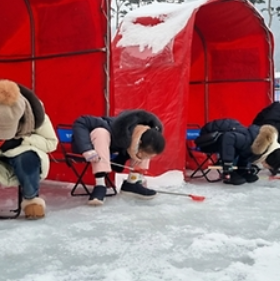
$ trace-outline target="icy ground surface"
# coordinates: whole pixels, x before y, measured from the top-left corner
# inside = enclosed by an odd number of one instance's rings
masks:
[[[155,199],[146,201],[132,198],[120,194],[114,197],[108,198],[103,207],[91,207],[86,205],[87,198],[74,198],[69,195],[70,185],[42,183],[42,196],[47,201],[47,217],[39,221],[27,221],[22,217],[16,220],[0,221],[0,281],[84,281],[89,280],[120,281],[280,281],[280,180],[269,181],[265,172],[256,184],[247,184],[240,186],[227,186],[220,183],[208,183],[203,180],[193,180],[189,183],[184,183],[180,172],[174,171],[149,180],[150,185],[158,189],[176,192],[203,195],[207,198],[204,202],[196,202],[185,196],[159,194]],[[2,210],[14,203],[11,199],[11,189],[7,190],[0,189],[0,204]],[[124,175],[118,175],[118,185],[124,176]]]

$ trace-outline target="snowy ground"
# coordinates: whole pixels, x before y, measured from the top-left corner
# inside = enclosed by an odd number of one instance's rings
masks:
[[[186,193],[192,193],[206,196],[205,202],[196,202],[185,196],[159,194],[155,199],[148,201],[139,200],[120,195],[108,199],[103,207],[91,207],[86,205],[86,198],[71,198],[69,194],[69,184],[64,186],[43,183],[42,196],[46,199],[48,209],[46,218],[39,221],[27,221],[23,218],[0,222],[0,281],[80,281],[93,280],[118,281],[280,281],[280,195],[279,180],[269,181],[264,173],[256,184],[247,184],[240,186],[226,186],[221,183],[207,183],[202,180],[194,180],[189,183],[184,183],[180,172],[171,172],[148,181],[157,189]],[[0,190],[1,194],[0,198],[1,209],[12,201],[7,198],[7,191]],[[124,176],[118,175],[118,184]]]

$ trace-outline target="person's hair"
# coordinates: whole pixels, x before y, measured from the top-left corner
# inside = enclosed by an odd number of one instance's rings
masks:
[[[149,154],[158,154],[162,153],[165,147],[165,139],[161,132],[158,131],[158,130],[151,128],[153,129],[149,129],[144,132],[141,137],[141,142],[139,146],[139,148]]]

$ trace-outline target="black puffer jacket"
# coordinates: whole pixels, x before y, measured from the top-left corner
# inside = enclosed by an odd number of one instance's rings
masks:
[[[259,112],[256,116],[253,121],[253,125],[254,124],[261,126],[267,124],[274,126],[277,130],[279,134],[278,141],[279,143],[280,137],[280,103],[277,101],[268,106]]]
[[[251,150],[251,146],[254,140],[259,132],[259,126],[255,125],[252,125],[248,128],[244,126],[238,121],[234,119],[218,119],[205,124],[201,130],[201,135],[206,134],[212,132],[218,131],[223,133],[219,139],[217,147],[217,151],[212,151],[219,153],[221,160],[225,163],[233,163],[238,156],[238,161],[237,165],[241,167],[242,166],[246,166],[254,156]]]
[[[111,147],[112,149],[116,149],[117,151],[125,149],[125,150],[131,145],[132,137],[132,133],[136,125],[145,125],[151,128],[156,128],[159,132],[163,132],[163,127],[161,121],[157,117],[157,116],[151,113],[144,110],[128,110],[123,112],[116,117],[112,119],[111,128],[111,136],[112,140]]]
[[[153,114],[144,110],[138,110],[130,110],[124,111],[116,117],[97,117],[88,115],[84,115],[80,117],[74,122],[73,127],[73,131],[72,148],[73,152],[82,154],[84,152],[89,150],[94,149],[93,145],[91,141],[90,136],[91,131],[97,128],[105,128],[111,134],[111,138],[110,153],[117,153],[120,155],[113,161],[120,164],[124,164],[129,158],[127,151],[131,143],[132,139],[132,135],[134,128],[138,125],[147,125],[152,128],[157,128],[161,133],[163,129],[161,121]]]

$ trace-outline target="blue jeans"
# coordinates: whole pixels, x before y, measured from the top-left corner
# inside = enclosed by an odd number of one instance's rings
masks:
[[[22,194],[25,199],[32,199],[39,195],[40,174],[41,170],[41,162],[39,156],[33,151],[27,151],[12,158],[4,157],[4,161],[10,165],[11,165],[18,180],[22,189]]]

